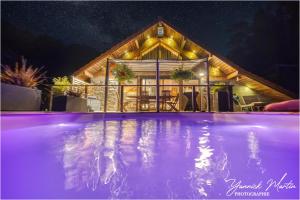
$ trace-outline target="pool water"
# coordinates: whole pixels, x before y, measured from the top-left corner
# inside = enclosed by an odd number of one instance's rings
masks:
[[[268,198],[299,198],[299,114],[208,114],[201,113],[179,114],[154,114],[146,113],[143,114],[2,114],[1,119],[1,180],[2,198],[138,198],[179,198],[190,199],[213,198],[218,199],[231,198]]]

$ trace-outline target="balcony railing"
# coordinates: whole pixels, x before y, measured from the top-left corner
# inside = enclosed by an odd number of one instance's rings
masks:
[[[232,94],[232,85],[64,85],[67,89],[81,94],[79,97],[86,100],[87,108],[87,112],[201,112],[220,111],[220,106],[223,111],[233,111]],[[53,110],[53,99],[58,96],[53,89],[53,85],[49,86],[48,103],[49,110]],[[222,95],[218,95],[218,93],[222,93]]]

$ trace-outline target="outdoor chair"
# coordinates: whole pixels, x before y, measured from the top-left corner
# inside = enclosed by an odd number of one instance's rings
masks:
[[[168,102],[170,102],[172,98],[171,93],[171,91],[169,90],[162,90],[161,97],[161,109],[164,110],[168,110],[166,109],[167,103]]]
[[[175,96],[177,97],[171,98],[171,100],[170,101],[166,101],[166,104],[171,108],[167,111],[173,111],[171,110],[178,111],[177,107],[176,109],[176,106],[179,100],[179,95]]]
[[[162,90],[162,95],[166,100],[170,101],[171,97],[171,91],[169,90]]]
[[[261,109],[266,103],[259,100],[258,96],[254,95],[250,96],[242,96],[241,98],[238,96],[234,96],[233,99],[234,103],[240,107],[241,111],[250,111],[261,110]]]
[[[185,92],[184,94],[188,99],[187,103],[184,110],[187,111],[192,111],[193,109],[193,105],[192,92]],[[195,92],[194,95],[194,102],[195,110],[199,110],[198,101],[197,103],[198,92]]]
[[[263,108],[267,103],[260,100],[260,99],[257,95],[254,95],[250,96],[242,96],[243,100],[245,104],[249,104],[252,105],[252,111],[259,111],[263,110]]]

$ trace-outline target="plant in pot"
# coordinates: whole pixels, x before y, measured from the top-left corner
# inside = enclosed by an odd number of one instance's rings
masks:
[[[68,78],[69,77],[63,76],[65,77],[58,77],[53,79],[54,84],[52,88],[53,88],[53,94],[52,111],[57,111],[78,112],[87,112],[88,110],[87,103],[87,99],[80,97],[82,96],[82,92],[76,87],[72,86]]]
[[[180,67],[171,72],[171,79],[172,79],[178,82],[179,86],[179,109],[180,111],[184,110],[188,100],[186,96],[183,93],[183,81],[191,80],[193,77],[193,72],[190,70],[183,69],[183,67]]]
[[[36,88],[45,80],[45,76],[46,72],[41,72],[42,68],[36,68],[27,65],[27,61],[23,56],[20,62],[16,62],[15,66],[14,68],[7,65],[1,65],[2,70],[1,71],[1,95],[2,99],[1,104],[1,110],[12,111],[39,111],[41,104],[41,90]]]
[[[126,81],[130,83],[131,81],[135,76],[133,71],[127,66],[123,64],[118,64],[113,68],[112,73],[115,79],[117,79],[119,83],[119,85],[123,85]],[[118,102],[120,102],[120,99],[121,89],[119,86],[117,95],[118,99]],[[120,106],[118,103],[118,110]]]
[[[117,79],[120,85],[124,84],[127,80],[127,82],[131,82],[131,81],[135,76],[133,71],[127,66],[123,64],[118,64],[112,71],[113,76],[114,74],[115,79]]]

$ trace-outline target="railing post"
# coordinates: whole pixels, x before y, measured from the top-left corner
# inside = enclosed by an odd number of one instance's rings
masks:
[[[87,85],[83,86],[85,87],[85,98],[87,99],[88,94],[87,93]]]
[[[157,57],[156,68],[156,112],[160,112],[160,98],[159,83],[159,61]]]
[[[206,63],[205,61],[206,65],[206,74],[207,82],[206,80],[207,84],[207,98],[208,112],[211,112],[211,108],[210,93],[210,85],[209,81],[210,83],[209,76],[209,64],[208,57]]]
[[[120,99],[120,112],[123,112],[123,91],[124,87],[125,86],[121,85]]]
[[[50,94],[49,103],[49,111],[52,111],[53,97],[53,86],[50,85],[50,92],[49,96]]]
[[[229,112],[233,112],[233,90],[232,85],[228,85],[227,89],[228,93],[228,98]]]
[[[105,88],[104,95],[104,112],[107,112],[107,101],[108,91],[108,87],[109,71],[109,59],[107,58],[106,66],[105,79],[105,84],[104,88],[105,86],[104,90]]]
[[[195,100],[195,85],[193,85],[192,88],[192,109],[194,113],[196,111]]]

